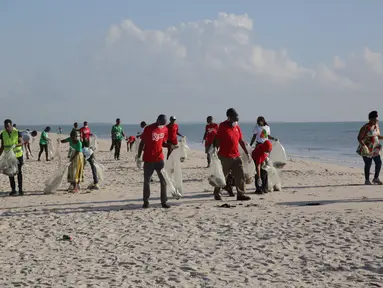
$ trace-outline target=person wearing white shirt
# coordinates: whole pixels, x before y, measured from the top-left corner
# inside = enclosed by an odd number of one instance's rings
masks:
[[[256,141],[256,144],[261,144],[268,140],[278,141],[278,139],[274,137],[271,136],[270,128],[264,117],[261,116],[257,118],[257,124],[254,129],[253,134],[253,136],[250,142],[250,146],[252,146]]]

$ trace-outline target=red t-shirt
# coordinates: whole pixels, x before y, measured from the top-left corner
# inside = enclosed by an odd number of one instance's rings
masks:
[[[239,146],[239,142],[242,141],[242,133],[239,125],[234,127],[227,121],[220,123],[216,137],[219,141],[219,148],[218,155],[228,158],[235,158],[240,157]]]
[[[268,140],[261,144],[258,144],[252,153],[252,158],[256,163],[257,164],[261,164],[265,161],[268,156],[268,153],[270,153],[272,149],[272,145],[270,141],[269,142]]]
[[[134,142],[136,138],[134,137],[136,136],[129,136],[127,140],[128,143],[130,143]]]
[[[178,132],[178,124],[174,123],[175,124],[169,124],[166,126],[168,130],[168,142],[170,142],[172,144],[176,145],[178,144],[178,140],[177,136]]]
[[[205,146],[208,146],[212,144],[214,139],[217,134],[219,126],[215,123],[211,123],[207,125],[206,124],[206,128],[205,133],[206,133],[205,140]]]
[[[143,161],[146,162],[158,162],[164,159],[163,151],[162,146],[163,148],[163,143],[166,143],[168,139],[168,129],[165,127],[159,128],[157,123],[156,123],[146,126],[142,134],[141,138],[144,144],[144,148]]]
[[[90,140],[88,139],[90,139],[91,131],[89,127],[82,127],[80,130],[80,135],[82,139]]]

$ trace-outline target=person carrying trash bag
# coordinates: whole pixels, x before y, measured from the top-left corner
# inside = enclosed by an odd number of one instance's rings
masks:
[[[0,136],[1,144],[0,151],[0,155],[5,151],[13,150],[17,159],[18,163],[18,169],[17,176],[18,184],[19,192],[18,190],[20,196],[24,195],[23,188],[23,184],[22,167],[24,163],[22,145],[23,147],[23,142],[21,133],[15,128],[14,128],[10,119],[6,119],[4,122],[4,126],[5,130],[1,132]],[[16,188],[15,177],[13,176],[9,176],[10,185],[12,190],[8,196],[16,196],[17,194]]]
[[[243,161],[252,161],[249,155],[245,144],[243,140],[241,130],[238,124],[239,116],[235,109],[231,108],[226,111],[227,120],[221,123],[220,123],[217,134],[214,140],[214,147],[219,148],[218,155],[222,165],[223,171],[225,178],[232,171],[235,178],[235,183],[237,190],[237,201],[246,201],[251,199],[249,196],[245,195],[245,176],[242,159],[239,150],[239,146],[240,144],[248,159]],[[219,187],[214,188],[214,200],[222,200]]]
[[[172,149],[178,147],[167,143],[168,139],[168,130],[166,126],[167,120],[165,115],[162,114],[158,116],[156,123],[146,126],[141,136],[141,140],[136,158],[137,166],[140,166],[141,155],[143,151],[144,171],[143,200],[143,208],[149,208],[150,188],[150,184],[153,173],[156,171],[160,181],[161,191],[161,203],[163,208],[171,208],[167,203],[167,189],[166,180],[163,173],[165,166],[163,150],[163,147],[170,148]]]

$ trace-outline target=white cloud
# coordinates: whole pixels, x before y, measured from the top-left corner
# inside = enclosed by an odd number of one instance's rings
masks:
[[[333,68],[336,69],[342,69],[346,67],[344,62],[337,56],[335,56],[334,59],[333,64]]]
[[[142,119],[153,120],[158,113],[177,114],[180,121],[202,121],[208,113],[224,119],[225,109],[235,106],[244,120],[254,120],[259,113],[272,120],[295,121],[343,120],[364,119],[369,109],[376,108],[373,103],[379,103],[383,86],[382,76],[383,70],[382,54],[371,50],[361,43],[361,49],[350,56],[335,57],[327,63],[319,63],[314,67],[305,67],[292,58],[283,47],[276,49],[265,48],[255,38],[252,20],[246,15],[219,13],[217,19],[182,23],[163,30],[144,30],[128,19],[111,26],[102,42],[89,48],[86,54],[71,55],[72,61],[59,67],[46,64],[36,72],[32,66],[25,70],[31,73],[5,73],[7,67],[1,67],[8,82],[0,81],[1,98],[8,97],[7,103],[13,103],[7,91],[12,90],[14,96],[31,106],[40,96],[48,101],[41,117],[56,122],[77,120],[82,115],[90,121],[113,121],[117,116],[128,122],[138,122]],[[91,109],[74,109],[71,102],[79,99],[88,101]],[[29,122],[36,119],[29,113],[21,113],[19,122]],[[65,109],[68,113],[57,114]],[[311,49],[308,42],[306,49]]]

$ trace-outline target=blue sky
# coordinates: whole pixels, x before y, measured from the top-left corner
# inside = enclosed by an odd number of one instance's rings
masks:
[[[0,50],[3,69],[11,69],[30,67],[31,71],[39,67],[45,73],[49,73],[48,66],[54,63],[64,63],[80,50],[86,52],[91,46],[99,44],[105,37],[111,25],[120,23],[123,19],[131,19],[140,29],[163,30],[170,26],[176,26],[183,22],[193,22],[205,19],[216,19],[219,12],[225,12],[240,15],[247,13],[253,24],[252,38],[266,49],[278,50],[286,49],[290,58],[303,67],[315,67],[320,63],[331,64],[334,56],[346,57],[352,52],[361,54],[366,47],[377,52],[383,52],[383,39],[382,35],[383,19],[381,15],[383,8],[383,1],[376,0],[362,1],[353,0],[345,1],[305,1],[301,0],[237,1],[222,0],[198,1],[165,0],[159,1],[131,1],[125,0],[103,1],[99,0],[89,1],[51,1],[45,0],[27,1],[1,0],[0,5]]]
[[[109,26],[126,18],[130,18],[140,27],[150,29],[162,29],[178,23],[213,18],[220,12],[225,12],[239,14],[247,13],[253,19],[255,30],[255,36],[265,47],[278,49],[286,48],[292,57],[302,63],[308,65],[327,60],[336,55],[358,50],[366,44],[372,49],[382,51],[383,45],[382,29],[383,25],[383,1],[377,0],[362,1],[358,0],[340,1],[342,0],[327,1],[293,0],[289,1],[275,0],[262,1],[252,0],[233,1],[229,0],[191,1],[173,0],[151,1],[145,0],[139,1],[119,0],[107,1],[103,0],[61,1],[40,0],[28,1],[2,0],[0,4],[0,35],[8,53],[15,51],[15,43],[19,45],[29,45],[34,42],[32,46],[38,49],[43,47],[47,37],[52,45],[67,47],[66,42],[81,42],[81,40],[99,36],[106,32]]]

